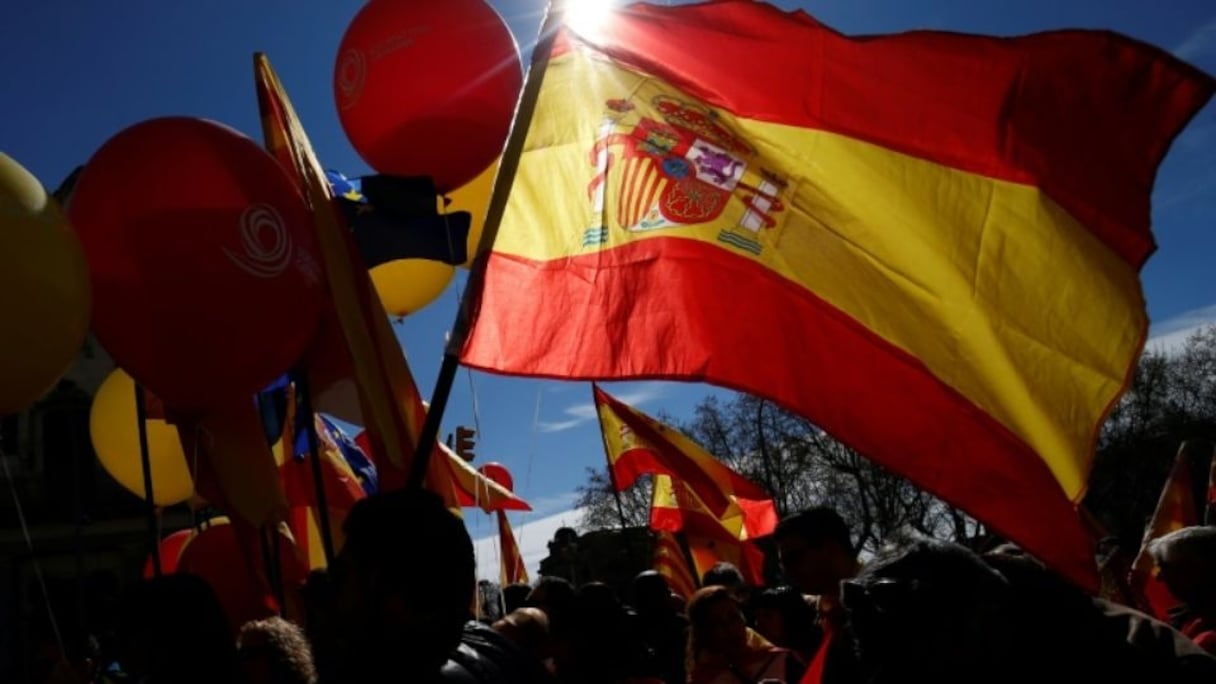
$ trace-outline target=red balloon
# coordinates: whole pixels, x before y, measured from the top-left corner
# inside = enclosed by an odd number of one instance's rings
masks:
[[[522,83],[522,69],[518,48],[504,20],[483,0],[378,0],[366,3],[349,25],[340,45],[334,72],[334,92],[341,123],[351,144],[368,164],[381,173],[403,176],[430,176],[442,193],[464,186],[501,155]]]
[[[200,533],[194,535],[182,550],[176,571],[197,575],[212,587],[235,631],[250,620],[262,619],[275,614],[276,599],[251,571],[232,524],[222,521],[212,524]],[[285,591],[289,597],[306,581],[308,571],[303,562],[294,552],[293,543],[286,536],[281,536],[279,547],[279,566],[282,572]],[[259,548],[254,548],[255,557],[251,560],[265,576],[264,560]]]
[[[254,142],[226,126],[198,119],[174,117],[146,121],[121,131],[102,146],[86,164],[71,201],[70,218],[81,239],[89,263],[94,304],[92,325],[101,344],[133,377],[178,410],[195,411],[254,394],[298,361],[314,332],[320,313],[324,283],[310,216],[299,189],[278,162]]]
[[[161,563],[162,574],[171,574],[176,571],[182,550],[195,531],[192,529],[184,529],[169,535],[161,540],[158,546]],[[155,570],[153,558],[150,553],[144,567],[143,578],[155,578]]]
[[[489,462],[482,465],[479,470],[484,476],[498,484],[508,491],[513,491],[513,479],[506,467],[499,463],[495,462]]]

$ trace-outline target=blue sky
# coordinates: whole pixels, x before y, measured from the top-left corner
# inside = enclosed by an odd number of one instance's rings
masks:
[[[346,140],[338,123],[331,87],[333,61],[342,33],[362,3],[353,1],[277,0],[196,2],[64,0],[16,0],[0,25],[0,41],[8,66],[0,80],[4,125],[0,127],[0,148],[53,187],[116,131],[146,118],[177,113],[215,119],[261,139],[252,84],[251,53],[262,50],[269,55],[296,106],[324,164],[354,177],[369,171]],[[1216,73],[1216,5],[1207,0],[983,0],[829,0],[801,2],[777,2],[784,8],[802,7],[845,33],[879,33],[924,27],[1006,35],[1068,27],[1113,29],[1163,47]],[[586,466],[602,464],[603,454],[586,383],[543,382],[460,371],[443,429],[476,422],[480,425],[479,461],[500,460],[514,473],[518,491],[537,507],[536,513],[516,520],[522,523],[568,509]],[[1216,317],[1216,282],[1208,271],[1216,247],[1216,106],[1209,105],[1177,142],[1161,170],[1154,198],[1154,220],[1159,249],[1144,270],[1143,279],[1155,331],[1165,333]],[[396,326],[424,395],[430,394],[464,277],[464,271],[437,302]],[[622,383],[608,388],[647,409],[688,417],[695,402],[717,389],[673,383]],[[493,0],[526,54],[534,41],[544,0]],[[493,530],[487,517],[472,511],[467,516],[475,537]]]

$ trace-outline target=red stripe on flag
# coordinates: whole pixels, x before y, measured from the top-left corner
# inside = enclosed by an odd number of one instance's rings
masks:
[[[878,462],[900,472],[926,490],[971,511],[986,524],[1073,579],[1096,589],[1097,579],[1091,541],[1075,509],[1040,458],[1022,441],[954,390],[937,380],[918,360],[886,342],[806,290],[710,244],[675,238],[656,238],[554,263],[538,263],[494,253],[488,259],[497,287],[485,289],[481,316],[466,344],[462,363],[486,371],[566,379],[595,379],[609,377],[703,379],[741,391],[770,397],[796,413],[816,416],[820,426]],[[653,355],[648,326],[623,324],[640,312],[669,310],[671,300],[680,300],[685,311],[672,325],[682,353]],[[533,311],[533,328],[551,333],[543,344],[517,345],[517,321],[493,317],[494,312]],[[584,330],[623,330],[620,342],[602,353],[587,354]],[[722,283],[748,282],[749,327],[738,326],[738,299],[721,294]],[[765,359],[798,359],[803,366],[797,374]],[[889,448],[890,444],[918,444],[914,458]],[[537,292],[545,292],[549,305],[537,308],[528,301]],[[718,354],[719,349],[747,349],[747,354]],[[754,329],[774,331],[758,339]],[[632,293],[628,298],[611,296],[620,292]]]

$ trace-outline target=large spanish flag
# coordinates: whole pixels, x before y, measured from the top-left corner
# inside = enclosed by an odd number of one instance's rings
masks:
[[[683,6],[632,5],[583,36],[566,31],[548,66],[499,232],[484,263],[485,279],[461,359],[468,366],[505,373],[577,379],[666,378],[706,381],[766,397],[807,417],[867,456],[960,507],[1078,581],[1095,584],[1091,545],[1073,506],[1085,490],[1097,427],[1126,384],[1148,326],[1138,272],[1155,245],[1149,227],[1149,197],[1157,168],[1176,134],[1213,93],[1213,79],[1159,49],[1108,32],[1062,31],[1005,39],[926,31],[859,38],[840,35],[802,12],[786,13],[759,1],[726,0]]]
[[[719,517],[738,512],[741,499],[757,519],[770,519],[775,527],[776,514],[771,497],[762,488],[723,464],[682,433],[609,395],[597,386],[592,386],[614,489],[625,491],[643,474],[666,474],[680,481],[697,495],[700,505]]]

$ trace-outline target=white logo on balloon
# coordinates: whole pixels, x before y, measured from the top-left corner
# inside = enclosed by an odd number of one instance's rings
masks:
[[[239,252],[225,248],[223,251],[233,264],[253,276],[267,279],[279,276],[290,266],[292,255],[292,246],[290,236],[279,213],[274,207],[264,203],[252,205],[243,212],[240,218],[240,231],[243,250]]]
[[[341,95],[339,103],[341,108],[345,109],[354,105],[361,95],[366,77],[366,58],[362,52],[352,48],[343,53],[338,63],[337,72],[338,89]]]

